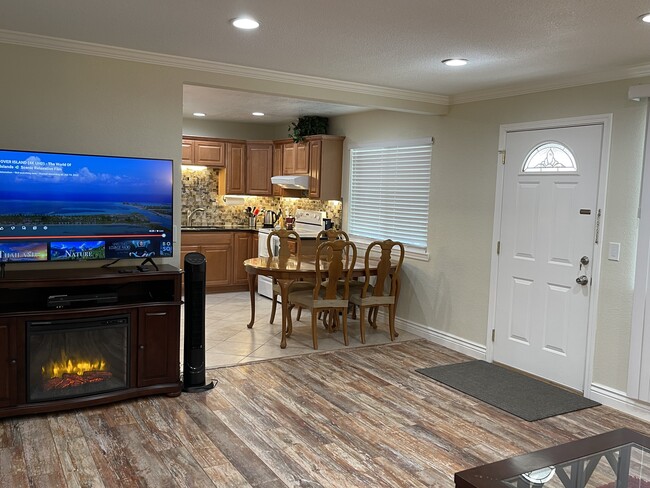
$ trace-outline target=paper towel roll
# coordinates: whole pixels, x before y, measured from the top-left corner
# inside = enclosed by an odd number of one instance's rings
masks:
[[[225,205],[230,206],[238,205],[242,205],[245,203],[245,199],[243,196],[225,195],[223,198]]]

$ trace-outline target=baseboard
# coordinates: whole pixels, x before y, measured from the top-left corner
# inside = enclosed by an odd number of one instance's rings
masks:
[[[473,358],[486,360],[486,347],[480,344],[475,343],[449,333],[429,328],[417,323],[412,322],[396,317],[395,322],[396,328],[406,331],[435,343],[464,354]]]
[[[437,330],[396,317],[396,328],[406,331],[440,345],[474,358],[486,360],[486,347],[446,332]],[[592,383],[591,387],[585,392],[585,396],[604,405],[608,406],[646,421],[650,422],[650,404],[630,398],[623,392],[600,384]]]
[[[646,421],[650,421],[650,404],[628,397],[624,392],[602,385],[591,383],[590,391],[585,392],[587,397],[604,405],[608,406]]]

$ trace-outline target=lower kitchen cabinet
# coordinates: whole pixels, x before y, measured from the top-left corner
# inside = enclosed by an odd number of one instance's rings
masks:
[[[248,288],[247,274],[243,266],[243,261],[253,256],[253,237],[258,235],[254,232],[235,232],[220,231],[216,232],[181,232],[181,268],[184,262],[185,255],[190,252],[198,252],[206,256],[206,292],[211,293],[245,290]]]
[[[248,278],[247,273],[243,265],[243,261],[244,261],[252,256],[252,236],[248,233],[234,233],[233,248],[233,284],[243,285],[248,286]]]

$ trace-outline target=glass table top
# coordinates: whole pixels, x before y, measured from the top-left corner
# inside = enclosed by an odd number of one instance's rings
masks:
[[[650,488],[650,436],[640,432],[626,428],[619,429],[557,445],[457,472],[454,476],[455,488],[530,488],[535,487],[556,488]]]
[[[503,486],[522,488],[542,487],[551,488],[650,488],[650,450],[634,443],[630,443],[559,464],[538,469],[503,480]]]

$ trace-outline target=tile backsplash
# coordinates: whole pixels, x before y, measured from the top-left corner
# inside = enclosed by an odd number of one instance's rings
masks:
[[[285,217],[287,213],[294,215],[297,208],[325,211],[336,227],[341,228],[342,203],[337,201],[323,201],[300,198],[243,196],[243,203],[230,204],[224,201],[223,192],[219,192],[218,169],[209,168],[198,170],[192,167],[182,166],[182,188],[181,192],[182,212],[182,225],[187,225],[187,217],[190,210],[203,207],[205,211],[195,213],[192,219],[192,225],[218,226],[239,225],[248,225],[248,219],[244,211],[248,206],[271,210],[276,212],[281,209]],[[257,216],[257,226],[261,227],[263,220],[262,215]]]

